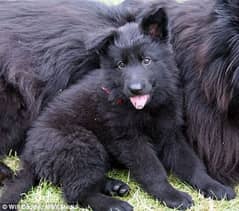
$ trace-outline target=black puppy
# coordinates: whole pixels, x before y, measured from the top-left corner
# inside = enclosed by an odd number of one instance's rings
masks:
[[[1,199],[1,203],[12,204],[18,203],[21,193],[27,192],[39,179],[43,178],[57,185],[61,186],[67,203],[72,204],[78,203],[83,206],[89,206],[96,211],[129,211],[133,210],[132,206],[125,202],[105,195],[107,183],[106,174],[110,167],[110,159],[114,159],[129,169],[134,177],[147,192],[170,207],[184,209],[192,206],[192,200],[190,196],[173,188],[167,180],[167,175],[164,167],[173,172],[179,177],[201,191],[206,196],[220,199],[224,197],[228,199],[234,198],[235,194],[231,188],[222,185],[208,176],[203,165],[185,142],[181,129],[182,125],[181,112],[181,93],[178,83],[178,74],[168,40],[167,17],[163,9],[159,9],[142,20],[139,24],[132,22],[118,28],[110,28],[97,35],[89,35],[88,46],[89,50],[94,50],[100,53],[101,68],[90,73],[75,85],[66,90],[53,100],[38,119],[28,134],[26,146],[21,157],[23,164],[23,170],[19,172],[15,179],[7,183]]]

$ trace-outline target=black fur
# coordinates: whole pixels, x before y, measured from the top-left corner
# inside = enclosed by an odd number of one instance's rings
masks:
[[[144,9],[139,10],[147,13],[150,8],[167,7],[170,19],[170,25],[172,29],[172,42],[176,55],[176,60],[181,73],[181,80],[184,87],[184,104],[188,138],[189,142],[206,165],[210,175],[225,184],[234,185],[239,183],[239,114],[238,110],[239,102],[239,91],[238,87],[239,71],[238,67],[239,63],[239,2],[236,0],[205,0],[201,1],[193,0],[180,4],[173,1],[168,1],[160,0],[150,4],[140,5],[139,1],[132,0],[123,2],[125,7],[134,8],[137,15],[139,7]]]
[[[235,194],[231,188],[222,185],[208,176],[203,165],[186,143],[182,133],[181,104],[181,91],[178,85],[178,71],[175,65],[171,48],[168,42],[167,16],[164,9],[160,8],[152,13],[144,16],[139,24],[132,22],[116,29],[105,30],[94,39],[86,43],[91,49],[100,52],[100,69],[91,72],[76,84],[61,93],[50,103],[33,125],[32,129],[28,133],[27,142],[22,155],[23,169],[14,180],[7,183],[0,202],[12,204],[18,203],[20,194],[26,191],[40,179],[45,179],[61,186],[67,203],[72,204],[78,203],[83,206],[90,206],[96,211],[129,211],[133,210],[132,206],[125,202],[104,195],[107,181],[105,175],[111,166],[109,162],[112,158],[124,166],[130,169],[132,175],[141,185],[143,189],[168,206],[174,208],[184,209],[192,206],[192,200],[190,196],[173,188],[168,182],[165,168],[170,171],[202,192],[205,196],[220,199],[224,198],[229,199],[234,198]],[[132,98],[150,95],[145,105],[139,107]]]
[[[207,165],[207,168],[211,175],[223,183],[233,185],[239,183],[239,132],[238,109],[239,103],[238,99],[239,59],[239,1],[209,1],[207,0],[200,3],[196,1],[180,6],[175,13],[172,23],[174,37],[173,41],[178,65],[182,72],[182,80],[184,84],[185,102],[185,112],[189,141],[199,155]]]
[[[24,143],[26,130],[30,127],[32,122],[39,114],[42,109],[55,96],[70,85],[74,83],[91,69],[99,67],[99,60],[96,52],[92,52],[85,48],[84,42],[89,39],[92,35],[96,36],[102,30],[122,25],[130,20],[131,16],[125,11],[118,7],[108,7],[99,3],[81,0],[75,1],[1,1],[0,4],[0,123],[0,135],[1,139],[0,146],[0,157],[3,158],[11,149],[20,152]],[[0,164],[0,179],[11,176],[9,169],[6,172],[6,166]]]

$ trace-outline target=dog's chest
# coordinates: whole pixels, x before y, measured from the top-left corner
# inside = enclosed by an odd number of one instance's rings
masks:
[[[130,130],[139,131],[137,132],[143,133],[147,131],[151,128],[156,124],[156,120],[154,116],[149,112],[143,110],[139,111],[131,109],[125,109],[121,108],[123,109],[113,109],[106,113],[105,118],[104,116],[105,120],[106,126],[110,129],[122,131],[122,133],[124,133]]]

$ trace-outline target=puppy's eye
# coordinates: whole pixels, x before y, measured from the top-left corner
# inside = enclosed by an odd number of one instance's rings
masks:
[[[150,57],[145,57],[144,59],[143,57],[142,63],[145,65],[149,65],[151,62],[152,61]]]
[[[127,66],[126,65],[123,61],[119,61],[117,64],[117,66],[119,69],[123,69]]]

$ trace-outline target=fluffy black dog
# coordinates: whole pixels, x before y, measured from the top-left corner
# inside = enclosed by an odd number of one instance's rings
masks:
[[[221,0],[211,1],[208,0],[204,1],[194,1],[189,4],[185,4],[174,10],[172,25],[174,37],[173,42],[176,53],[177,62],[182,72],[182,80],[184,85],[185,101],[185,113],[187,124],[187,133],[190,143],[207,165],[207,168],[211,175],[223,183],[233,185],[239,183],[239,114],[238,110],[239,104],[239,14],[239,1],[233,0]]]
[[[239,77],[239,29],[239,2],[236,0],[216,0],[190,1],[180,4],[173,1],[158,0],[153,3],[140,5],[140,1],[134,0],[126,1],[121,5],[133,9],[137,15],[139,11],[144,11],[139,15],[139,19],[152,8],[163,7],[167,7],[170,19],[172,31],[172,42],[176,55],[176,60],[181,73],[181,80],[184,87],[184,105],[188,139],[190,144],[205,163],[210,174],[215,178],[225,184],[230,185],[239,184],[239,114],[238,110],[239,104],[239,87],[238,83]]]
[[[89,206],[96,211],[130,211],[134,209],[127,203],[105,195],[110,193],[106,189],[109,183],[105,175],[110,167],[110,160],[115,160],[124,166],[130,169],[133,176],[147,192],[170,207],[184,209],[192,206],[192,198],[187,194],[176,190],[168,183],[165,168],[173,172],[179,177],[201,191],[205,196],[220,199],[224,197],[228,199],[234,198],[235,194],[232,189],[221,184],[209,177],[204,166],[185,142],[182,132],[181,105],[181,93],[178,83],[178,72],[173,59],[173,55],[168,40],[167,17],[163,9],[158,9],[143,18],[139,24],[135,22],[128,23],[121,27],[102,30],[101,36],[88,41],[87,48],[101,53],[100,62],[101,68],[90,73],[77,83],[61,93],[53,100],[36,121],[28,134],[27,141],[21,159],[23,163],[23,168],[13,181],[8,181],[0,203],[15,204],[20,200],[20,194],[26,192],[42,178],[62,187],[65,199],[70,204],[78,203],[83,206]],[[119,193],[127,193],[127,185],[122,188],[110,185],[110,190]]]
[[[20,151],[24,143],[26,131],[30,127],[32,122],[39,114],[44,106],[56,95],[87,73],[88,71],[99,67],[99,60],[97,54],[89,51],[85,49],[84,44],[85,40],[90,39],[88,32],[95,32],[94,36],[97,37],[98,29],[102,29],[114,26],[120,26],[127,22],[131,18],[127,12],[115,7],[111,8],[99,3],[81,0],[77,1],[69,1],[65,2],[61,1],[0,1],[0,93],[0,134],[1,138],[0,147],[0,157],[3,158],[11,149]],[[0,166],[0,181],[11,174],[11,170],[1,163]]]

